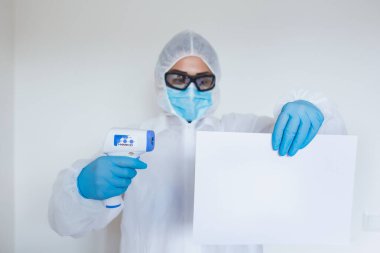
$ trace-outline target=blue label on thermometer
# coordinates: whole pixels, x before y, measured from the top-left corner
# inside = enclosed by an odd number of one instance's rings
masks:
[[[133,146],[134,141],[130,136],[126,135],[114,135],[114,146]]]

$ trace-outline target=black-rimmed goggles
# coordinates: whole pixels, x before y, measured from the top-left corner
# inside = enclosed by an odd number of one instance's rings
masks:
[[[166,73],[165,74],[165,81],[167,86],[174,89],[181,90],[186,90],[192,82],[193,83],[194,83],[196,87],[199,91],[207,91],[212,90],[215,86],[215,75],[211,74],[203,74],[192,76],[189,75],[183,72],[175,71],[170,71]]]

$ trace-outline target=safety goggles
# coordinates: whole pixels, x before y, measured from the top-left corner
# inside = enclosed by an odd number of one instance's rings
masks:
[[[194,76],[189,76],[187,73],[178,71],[170,71],[166,73],[165,74],[165,81],[167,86],[174,89],[181,90],[186,90],[192,82],[193,83],[194,83],[196,87],[199,91],[207,91],[212,90],[215,86],[215,75],[211,74],[202,74]]]

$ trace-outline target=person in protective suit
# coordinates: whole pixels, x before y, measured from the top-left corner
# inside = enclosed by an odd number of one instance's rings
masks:
[[[144,155],[143,160],[125,157],[112,157],[100,156],[90,160],[80,160],[74,163],[72,167],[61,172],[56,180],[49,206],[49,224],[60,235],[79,237],[90,231],[104,228],[122,211],[121,236],[121,253],[177,253],[181,252],[224,253],[254,253],[262,252],[262,245],[201,246],[192,242],[192,232],[194,177],[195,132],[199,130],[265,133],[272,133],[273,152],[290,156],[296,155],[297,151],[307,146],[316,134],[345,134],[345,126],[334,106],[324,96],[304,91],[293,92],[280,101],[274,111],[274,118],[247,114],[230,113],[219,118],[212,116],[219,102],[220,67],[216,52],[207,40],[197,33],[186,30],[175,35],[165,46],[159,56],[155,71],[155,81],[158,103],[163,112],[160,116],[143,123],[140,129],[153,129],[156,133],[156,144],[155,151]],[[116,208],[105,208],[101,200],[118,195],[125,193],[122,205]]]

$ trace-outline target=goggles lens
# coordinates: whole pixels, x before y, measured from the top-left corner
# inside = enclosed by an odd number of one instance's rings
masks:
[[[211,74],[199,76],[192,77],[185,74],[175,73],[171,73],[169,72],[165,74],[165,79],[166,85],[172,88],[179,90],[183,90],[187,89],[191,82],[193,82],[199,91],[207,91],[213,89],[215,85],[215,76]]]

